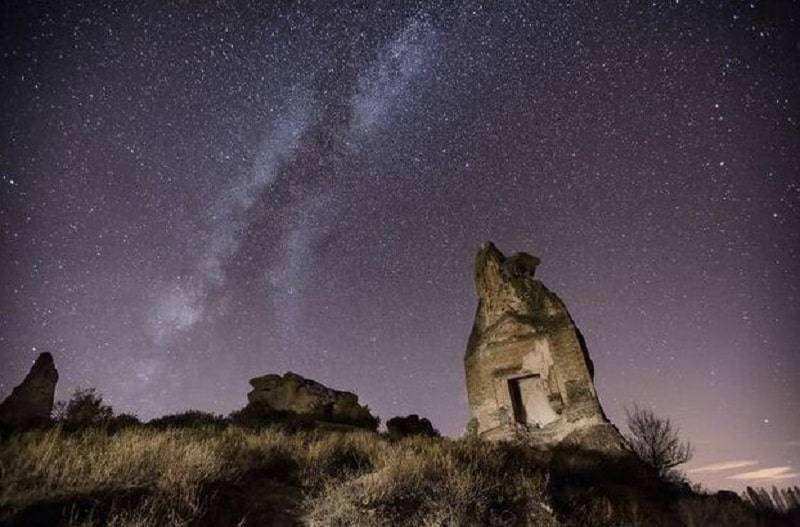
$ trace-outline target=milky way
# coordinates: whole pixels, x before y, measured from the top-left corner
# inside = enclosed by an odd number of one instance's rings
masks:
[[[476,303],[471,266],[480,241],[493,240],[504,253],[525,250],[541,257],[540,278],[564,299],[586,338],[595,365],[598,394],[613,421],[624,423],[624,407],[640,403],[674,419],[698,448],[690,476],[709,485],[736,488],[748,484],[797,483],[800,466],[800,297],[800,133],[800,8],[790,3],[656,2],[650,5],[481,3],[365,3],[219,2],[159,2],[13,3],[2,11],[0,71],[0,210],[2,257],[0,340],[0,395],[8,394],[40,351],[52,351],[61,375],[57,396],[65,399],[76,386],[96,386],[117,410],[146,417],[192,408],[226,413],[243,405],[251,376],[290,370],[357,394],[384,419],[411,412],[426,415],[447,435],[459,435],[468,419],[462,359]]]

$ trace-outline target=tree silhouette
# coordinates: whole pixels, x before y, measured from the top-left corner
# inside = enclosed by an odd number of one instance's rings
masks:
[[[78,388],[74,392],[71,398],[64,407],[57,410],[59,420],[66,429],[71,431],[94,426],[100,426],[108,424],[113,417],[113,412],[112,408],[104,403],[102,396],[93,388]]]
[[[628,449],[634,453],[660,477],[667,477],[673,468],[690,460],[693,454],[693,446],[687,441],[681,441],[678,428],[668,418],[660,417],[650,410],[635,405],[632,410],[626,410],[629,433],[625,437]]]

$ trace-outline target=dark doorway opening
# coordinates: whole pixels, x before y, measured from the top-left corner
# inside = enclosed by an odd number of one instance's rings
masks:
[[[508,384],[514,417],[514,421],[521,424],[526,424],[529,422],[522,391],[521,384],[529,382],[538,378],[538,375],[531,375],[529,376],[509,379]]]

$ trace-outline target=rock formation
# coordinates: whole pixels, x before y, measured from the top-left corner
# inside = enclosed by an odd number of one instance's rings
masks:
[[[542,446],[552,446],[564,441],[590,445],[593,449],[616,450],[621,443],[621,436],[606,419],[597,397],[593,383],[593,367],[581,335],[562,301],[534,277],[540,259],[525,253],[518,253],[507,258],[490,242],[481,245],[476,260],[475,277],[479,300],[473,328],[468,343],[465,360],[468,399],[472,416],[469,428],[482,437],[489,439],[507,439],[520,436]]]
[[[48,353],[42,353],[36,360],[31,369],[20,385],[14,388],[12,392],[0,405],[0,426],[5,429],[23,429],[47,424],[50,420],[53,406],[55,389],[58,378],[58,373],[55,367],[52,355]]]
[[[430,437],[439,437],[439,432],[435,429],[430,421],[426,418],[421,418],[416,414],[412,414],[404,417],[398,416],[388,420],[386,423],[387,429],[390,435],[398,437],[402,437],[414,435],[420,435]]]
[[[274,411],[291,413],[324,422],[350,424],[376,429],[378,421],[370,412],[368,408],[359,404],[357,395],[349,392],[331,389],[313,380],[305,378],[292,372],[288,372],[283,376],[272,374],[254,378],[249,381],[254,388],[247,396],[250,405],[260,405]]]

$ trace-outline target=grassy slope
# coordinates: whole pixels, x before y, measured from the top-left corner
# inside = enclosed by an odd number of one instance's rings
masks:
[[[391,441],[375,433],[316,431],[289,433],[273,428],[254,430],[231,426],[160,430],[134,426],[111,435],[102,430],[90,430],[77,434],[64,434],[59,428],[13,436],[0,442],[0,525],[296,525],[485,525],[618,525],[623,522],[639,525],[707,525],[709,515],[728,525],[769,525],[780,519],[771,517],[761,521],[746,505],[693,494],[686,488],[645,479],[635,469],[579,452],[568,452],[556,458],[520,445],[487,443],[479,441],[418,438]]]

